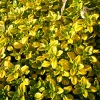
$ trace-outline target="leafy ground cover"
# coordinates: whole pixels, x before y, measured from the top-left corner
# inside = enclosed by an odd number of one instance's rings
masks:
[[[76,100],[74,99],[83,100],[96,100],[100,95],[100,1],[98,0],[56,0],[1,0],[0,3],[0,100],[59,100]]]

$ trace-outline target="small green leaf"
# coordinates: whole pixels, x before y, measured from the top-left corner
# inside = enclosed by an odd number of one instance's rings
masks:
[[[43,95],[44,94],[42,94],[39,92],[38,92],[33,96],[37,99],[40,99],[41,100],[41,99]]]
[[[23,81],[24,86],[25,85],[29,85],[30,84],[30,80],[27,78],[26,77]]]
[[[49,61],[45,61],[45,59],[42,64],[42,67],[49,67],[50,66],[50,62]]]
[[[60,94],[64,92],[64,90],[60,87],[58,87],[58,91],[57,94]]]

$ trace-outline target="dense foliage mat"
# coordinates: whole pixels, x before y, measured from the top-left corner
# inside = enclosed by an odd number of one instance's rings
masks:
[[[96,97],[100,95],[100,0],[42,0],[0,0],[0,100],[59,100],[76,100],[74,99],[83,100],[97,100]],[[82,11],[85,9],[85,12]]]

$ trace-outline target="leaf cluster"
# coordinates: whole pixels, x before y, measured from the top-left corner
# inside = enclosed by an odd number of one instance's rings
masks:
[[[100,85],[99,87],[100,79],[100,38],[100,0],[61,0],[1,0],[0,3],[0,100],[49,100],[47,99],[54,100],[73,100],[77,98],[79,100],[83,100],[87,99],[92,100],[97,100],[96,96],[100,94]],[[81,18],[81,12],[84,6],[91,8],[95,6],[96,9],[89,11],[85,14],[85,18]],[[62,8],[65,3],[65,5],[62,12]]]

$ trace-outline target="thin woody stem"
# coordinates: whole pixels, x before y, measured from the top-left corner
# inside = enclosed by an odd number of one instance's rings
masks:
[[[95,7],[91,8],[88,8],[88,10],[93,10],[97,8]]]
[[[62,17],[63,11],[64,11],[67,0],[62,0],[63,5],[62,6],[61,11],[61,15]]]
[[[61,13],[61,21],[64,25],[64,20],[62,16],[63,15],[63,11],[64,11],[67,0],[62,0],[62,4]]]

